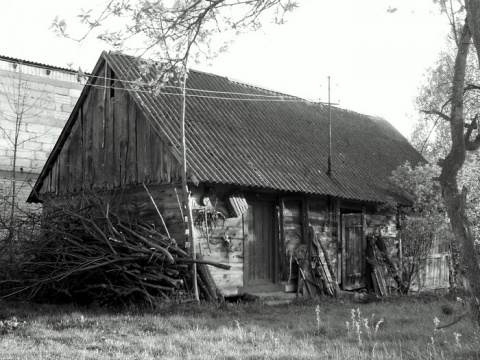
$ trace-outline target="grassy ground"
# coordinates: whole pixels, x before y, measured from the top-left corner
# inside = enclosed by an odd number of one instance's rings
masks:
[[[196,305],[167,306],[154,312],[133,311],[118,313],[72,307],[58,307],[43,305],[0,303],[0,359],[38,360],[43,359],[201,359],[331,359],[480,359],[480,345],[478,336],[470,320],[466,318],[443,330],[434,331],[436,318],[443,324],[453,321],[463,310],[460,303],[442,298],[423,296],[419,298],[400,299],[368,304],[357,304],[335,301],[313,301],[273,307],[260,304]]]

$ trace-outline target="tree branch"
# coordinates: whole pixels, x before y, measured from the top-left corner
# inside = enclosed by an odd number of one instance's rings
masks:
[[[465,5],[467,12],[467,16],[471,34],[473,38],[473,42],[477,53],[478,60],[480,60],[480,24],[478,20],[480,17],[480,4],[479,0],[466,0]]]
[[[457,323],[458,322],[468,314],[470,313],[467,311],[465,311],[465,312],[458,317],[458,318],[451,322],[445,325],[439,326],[438,326],[434,329],[438,330],[449,327]]]
[[[467,84],[464,89],[464,92],[472,90],[480,90],[480,86],[474,84],[468,83]]]
[[[470,151],[474,151],[480,148],[480,135],[477,135],[475,139],[472,142],[470,139],[473,129],[477,129],[478,125],[477,126],[477,121],[479,114],[476,114],[476,115],[468,126],[466,124],[464,125],[468,128],[464,136],[465,142],[466,150]]]
[[[449,122],[451,122],[451,121],[450,117],[440,111],[436,110],[419,110],[422,112],[429,115],[436,115],[440,117]]]

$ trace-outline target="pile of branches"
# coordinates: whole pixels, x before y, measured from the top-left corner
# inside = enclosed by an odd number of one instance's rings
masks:
[[[42,219],[42,229],[39,235],[22,244],[18,285],[11,287],[5,296],[20,296],[29,300],[55,302],[71,301],[86,304],[94,302],[103,306],[128,306],[132,304],[145,304],[154,305],[166,300],[186,301],[193,299],[191,264],[197,262],[199,269],[197,281],[199,285],[201,297],[206,300],[216,300],[216,289],[206,264],[228,269],[225,265],[194,259],[177,245],[175,240],[161,234],[153,225],[130,219],[126,215],[120,216],[109,208],[108,204],[98,198],[79,201],[76,206],[50,207]]]

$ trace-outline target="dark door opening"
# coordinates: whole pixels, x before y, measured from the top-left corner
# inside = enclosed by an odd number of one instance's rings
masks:
[[[267,285],[275,283],[275,266],[276,262],[274,256],[275,253],[274,248],[274,210],[273,203],[268,201],[250,201],[247,216],[247,227],[248,231],[246,249],[247,262],[245,264],[245,281],[247,286],[262,285]]]

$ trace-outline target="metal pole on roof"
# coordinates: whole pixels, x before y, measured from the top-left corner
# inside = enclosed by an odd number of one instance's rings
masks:
[[[328,76],[328,97],[329,127],[329,145],[328,156],[327,171],[327,175],[331,177],[332,169],[331,159],[332,151],[332,131],[331,110],[330,89],[330,76]]]
[[[186,91],[187,69],[186,65],[184,63],[183,70],[182,93],[181,125],[181,134],[182,156],[182,186],[184,202],[184,207],[187,213],[188,233],[189,248],[190,254],[194,260],[196,258],[196,253],[195,244],[193,236],[193,221],[190,203],[190,194],[188,190],[187,181],[186,147],[185,115],[186,113]],[[192,263],[192,284],[195,300],[199,302],[199,295],[197,283],[197,270],[196,263]]]

